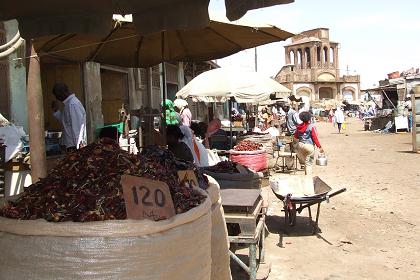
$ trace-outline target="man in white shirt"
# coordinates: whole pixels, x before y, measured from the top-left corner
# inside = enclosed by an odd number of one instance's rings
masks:
[[[61,101],[64,105],[64,109],[63,112],[59,111],[57,102],[53,100],[52,108],[54,112],[53,114],[62,125],[62,134],[61,143],[65,146],[67,150],[71,150],[78,149],[86,145],[87,141],[86,138],[86,113],[84,107],[76,96],[70,92],[66,84],[62,83],[56,83],[53,88],[53,93],[57,100]]]

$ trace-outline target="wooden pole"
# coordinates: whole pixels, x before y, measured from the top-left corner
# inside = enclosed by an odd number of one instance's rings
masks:
[[[39,58],[36,56],[36,52],[31,44],[31,58],[29,59],[28,72],[27,95],[29,126],[29,132],[31,163],[31,170],[32,182],[36,182],[41,178],[45,178],[47,174],[46,161],[45,141],[44,122],[44,116],[43,101],[41,79]]]

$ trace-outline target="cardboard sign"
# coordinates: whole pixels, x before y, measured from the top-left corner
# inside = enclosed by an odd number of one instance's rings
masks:
[[[176,215],[175,210],[169,188],[166,183],[145,178],[126,175],[122,175],[121,182],[124,197],[127,216],[128,219],[137,219],[135,220],[147,219],[157,221],[167,219]]]
[[[185,181],[192,185],[191,186],[199,188],[199,184],[196,176],[193,170],[179,170],[178,173],[179,181]]]

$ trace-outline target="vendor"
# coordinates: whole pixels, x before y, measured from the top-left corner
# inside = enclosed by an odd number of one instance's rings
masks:
[[[192,118],[192,114],[189,108],[188,107],[188,102],[182,99],[176,99],[174,102],[175,109],[178,114],[179,114],[180,120],[180,124],[190,127],[191,125]]]
[[[165,117],[166,125],[178,125],[179,123],[179,118],[177,114],[174,109],[174,106],[172,101],[167,99],[165,102],[165,104],[162,104],[163,110],[165,110]]]
[[[189,147],[183,142],[181,141],[184,137],[183,133],[181,131],[180,127],[176,125],[168,125],[166,129],[166,136],[168,148],[175,156],[176,157],[180,159],[185,161],[194,162],[194,158]]]
[[[63,131],[61,140],[63,145],[69,150],[79,149],[87,144],[86,129],[86,113],[84,107],[74,93],[70,92],[66,84],[62,83],[56,83],[53,88],[53,93],[56,99],[64,104],[64,108],[63,112],[59,111],[58,105],[56,101],[53,101],[52,106],[54,117],[61,123]]]

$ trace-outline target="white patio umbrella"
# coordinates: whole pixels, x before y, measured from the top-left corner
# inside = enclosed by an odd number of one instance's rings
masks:
[[[232,68],[220,68],[207,71],[199,75],[192,80],[175,95],[179,98],[186,98],[191,97],[194,101],[211,102],[222,102],[229,101],[229,119],[231,119],[231,99],[234,98],[239,103],[248,103],[257,104],[269,100],[271,94],[276,93],[276,97],[281,98],[287,98],[290,94],[290,90],[271,78],[267,77],[256,72],[248,71]],[[230,141],[232,147],[232,123],[230,123]]]
[[[290,90],[271,78],[265,76],[256,72],[248,71],[232,68],[220,68],[207,71],[199,75],[192,80],[175,95],[179,98],[186,98],[191,97],[194,101],[211,102],[224,102],[233,97],[239,103],[251,103],[256,104],[270,99],[270,95],[276,93],[277,98],[287,98],[290,94]]]

